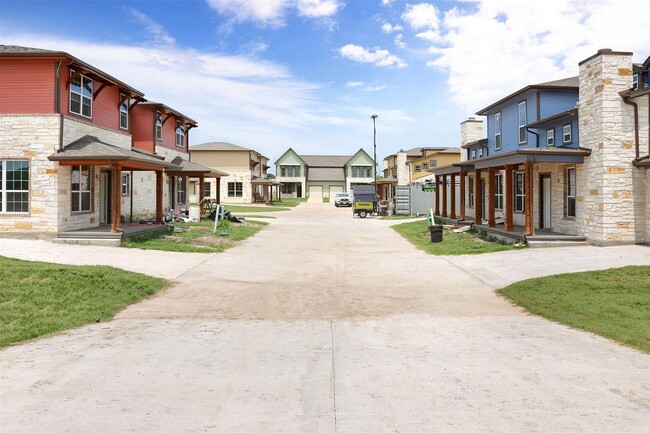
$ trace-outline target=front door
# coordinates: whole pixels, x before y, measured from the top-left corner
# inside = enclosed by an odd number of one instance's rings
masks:
[[[100,224],[110,224],[111,222],[110,213],[111,215],[111,192],[110,173],[107,171],[100,171],[100,198],[99,203],[100,207],[99,211],[99,220]]]
[[[540,228],[551,228],[551,180],[550,175],[542,175],[541,178],[540,204],[542,211],[540,214]]]

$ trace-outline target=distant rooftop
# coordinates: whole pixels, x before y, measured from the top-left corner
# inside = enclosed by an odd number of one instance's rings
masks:
[[[226,142],[208,142],[191,146],[190,146],[189,150],[192,151],[254,151],[251,149],[247,148],[230,143]]]
[[[305,162],[309,167],[344,167],[347,162],[353,157],[351,156],[343,156],[321,155],[299,155]]]

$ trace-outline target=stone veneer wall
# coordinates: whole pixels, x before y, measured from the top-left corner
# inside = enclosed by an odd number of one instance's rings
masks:
[[[94,136],[103,142],[108,144],[126,149],[131,149],[131,135],[124,132],[120,132],[103,127],[90,124],[67,117],[63,117],[63,147],[86,135]]]
[[[410,182],[410,172],[409,167],[407,164],[407,155],[405,151],[401,151],[396,154],[396,161],[397,185],[399,186],[408,185]]]
[[[224,204],[250,204],[252,200],[251,170],[225,170],[221,169],[229,174],[229,176],[221,178],[221,202]],[[241,182],[242,184],[243,196],[240,198],[228,197],[228,182]]]
[[[577,203],[583,203],[579,218],[585,235],[590,242],[599,245],[630,243],[637,241],[635,223],[635,195],[641,194],[641,188],[635,187],[632,161],[635,157],[634,140],[634,119],[632,107],[625,104],[619,93],[631,88],[632,80],[632,54],[600,50],[598,54],[580,63],[579,130],[580,146],[591,149],[591,155],[585,159],[586,182],[577,183]]]
[[[460,131],[460,145],[463,146],[468,143],[473,142],[479,140],[483,138],[483,121],[472,118],[468,118],[470,119],[461,122]],[[467,161],[467,152],[465,149],[461,149],[460,161]]]

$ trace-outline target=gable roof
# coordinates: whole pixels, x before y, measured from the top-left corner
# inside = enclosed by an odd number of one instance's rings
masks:
[[[308,181],[345,181],[345,173],[343,167],[315,167],[313,168],[309,168],[308,175]]]
[[[294,154],[301,160],[306,164],[306,163],[302,157],[290,147],[279,157],[277,158],[276,163],[276,164],[286,155],[290,152],[291,152]]]
[[[304,162],[310,167],[344,167],[351,157],[349,156],[340,156],[318,155],[299,155]]]
[[[147,106],[158,107],[161,111],[165,111],[170,112],[174,114],[178,117],[185,119],[195,127],[198,126],[197,121],[196,121],[180,112],[162,103],[152,101],[141,102],[141,105]]]
[[[489,110],[516,96],[531,90],[579,90],[579,77],[577,76],[537,84],[529,85],[509,95],[486,107],[476,113],[478,115],[486,115]]]
[[[254,150],[247,148],[230,143],[226,142],[208,142],[206,143],[194,145],[189,148],[189,151],[244,151],[249,152]]]

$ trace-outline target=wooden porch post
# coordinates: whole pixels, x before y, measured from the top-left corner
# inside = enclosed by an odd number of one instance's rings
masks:
[[[221,177],[217,177],[219,178],[216,178],[216,203],[219,204],[221,203],[220,199],[221,181]]]
[[[435,175],[435,182],[436,186],[435,191],[435,207],[434,211],[435,215],[440,216],[439,196],[440,196],[439,192],[440,188],[440,179],[438,175]]]
[[[513,184],[513,166],[507,164],[506,168],[505,181],[505,189],[504,193],[505,199],[505,231],[514,231],[513,216],[513,201],[514,197]]]
[[[199,189],[200,189],[199,193],[200,213],[201,217],[204,213],[204,181],[205,183],[204,175],[200,175],[199,178]]]
[[[480,225],[482,224],[482,208],[483,192],[481,186],[481,169],[475,169],[474,188],[474,193],[475,215],[475,224]]]
[[[465,188],[466,176],[465,172],[461,171],[460,176],[460,221],[464,221],[466,217],[465,212],[466,203],[465,194]]]
[[[156,223],[162,223],[163,205],[163,172],[159,169],[156,173]]]
[[[116,223],[116,228],[121,228],[121,178],[122,168],[118,165],[115,170],[116,174],[116,179],[115,183],[116,187],[114,192],[116,205],[115,204]]]
[[[488,227],[496,227],[495,220],[495,169],[491,167],[488,170]]]
[[[447,211],[447,175],[443,173],[442,178],[442,217],[446,217],[448,216]]]
[[[533,217],[533,201],[532,192],[533,170],[533,164],[527,160],[524,164],[525,170],[525,233],[528,235],[534,235],[534,228],[532,223]]]
[[[456,177],[455,173],[451,173],[450,176],[450,213],[449,217],[452,219],[456,219],[455,193],[455,183]]]

